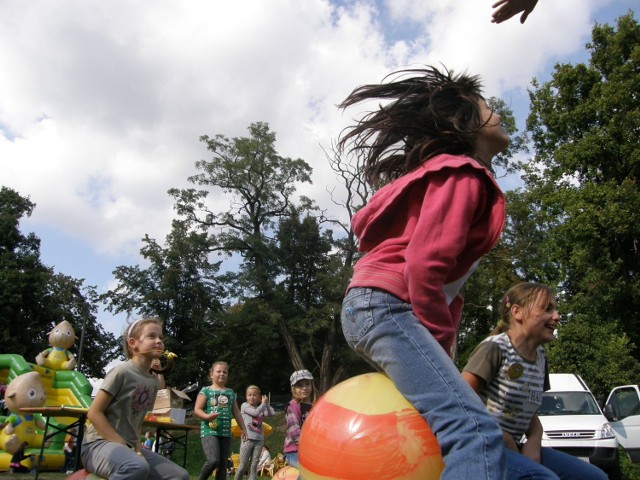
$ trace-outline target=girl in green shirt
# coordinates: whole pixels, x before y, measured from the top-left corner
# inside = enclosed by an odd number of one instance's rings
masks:
[[[231,417],[235,418],[241,429],[241,439],[246,439],[246,428],[239,408],[237,404],[235,391],[226,387],[228,376],[228,363],[221,361],[217,361],[211,366],[210,375],[212,386],[202,388],[196,399],[194,410],[194,414],[201,419],[201,441],[204,453],[207,459],[200,471],[199,479],[204,480],[210,477],[213,471],[216,470],[216,480],[226,480],[226,461],[230,454],[231,438]]]

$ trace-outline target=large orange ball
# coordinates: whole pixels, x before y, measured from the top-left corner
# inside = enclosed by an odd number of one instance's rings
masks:
[[[303,425],[298,451],[301,477],[305,480],[331,480],[335,479],[358,480],[439,479],[444,466],[437,440],[427,424],[417,411],[397,390],[388,377],[380,373],[371,373],[354,377],[335,386],[317,401]]]

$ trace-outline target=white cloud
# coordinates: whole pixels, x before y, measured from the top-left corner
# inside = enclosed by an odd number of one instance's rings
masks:
[[[37,205],[32,222],[82,240],[103,254],[137,254],[144,233],[162,241],[170,226],[172,200],[165,194],[169,188],[187,186],[186,178],[194,173],[194,161],[209,157],[198,137],[203,134],[245,135],[250,122],[266,121],[277,134],[280,155],[305,158],[314,168],[314,186],[301,189],[324,207],[332,207],[326,189],[336,183],[319,145],[327,147],[356,112],[341,113],[334,107],[358,84],[377,82],[395,67],[418,63],[443,63],[458,70],[465,70],[482,75],[489,96],[526,88],[533,76],[547,76],[553,64],[582,49],[589,37],[595,9],[608,3],[618,6],[621,15],[632,1],[568,0],[540,3],[524,26],[514,19],[502,25],[490,24],[491,2],[474,0],[343,2],[338,6],[325,0],[238,0],[233,2],[98,0],[35,0],[0,3],[0,130],[0,176],[3,184],[31,197]]]

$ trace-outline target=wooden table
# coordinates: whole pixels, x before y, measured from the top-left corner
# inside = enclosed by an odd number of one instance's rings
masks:
[[[48,440],[59,433],[63,432],[65,436],[69,434],[76,438],[76,442],[74,460],[74,471],[78,469],[80,465],[80,458],[81,446],[84,433],[88,410],[87,408],[71,406],[46,406],[42,407],[36,407],[20,408],[21,414],[40,414],[46,417],[46,421],[40,455],[36,463],[36,467],[35,480],[39,478],[40,464],[42,457],[43,459],[45,445]],[[55,425],[50,423],[51,417],[68,417],[76,419],[70,424],[65,426]],[[77,426],[77,432],[73,431]],[[53,431],[49,432],[50,427]]]
[[[150,427],[155,428],[156,432],[155,438],[156,438],[154,451],[158,454],[160,443],[160,439],[162,438],[168,441],[173,440],[175,445],[179,445],[183,447],[183,458],[182,467],[186,466],[188,439],[188,433],[191,431],[200,429],[199,424],[182,424],[145,420],[143,423],[143,427]],[[169,437],[169,432],[179,432],[179,434],[172,434]]]

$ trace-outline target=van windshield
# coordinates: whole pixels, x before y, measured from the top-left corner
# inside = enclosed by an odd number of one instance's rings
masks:
[[[542,401],[537,414],[542,416],[549,415],[597,415],[601,413],[595,400],[589,392],[545,392],[542,397]]]

